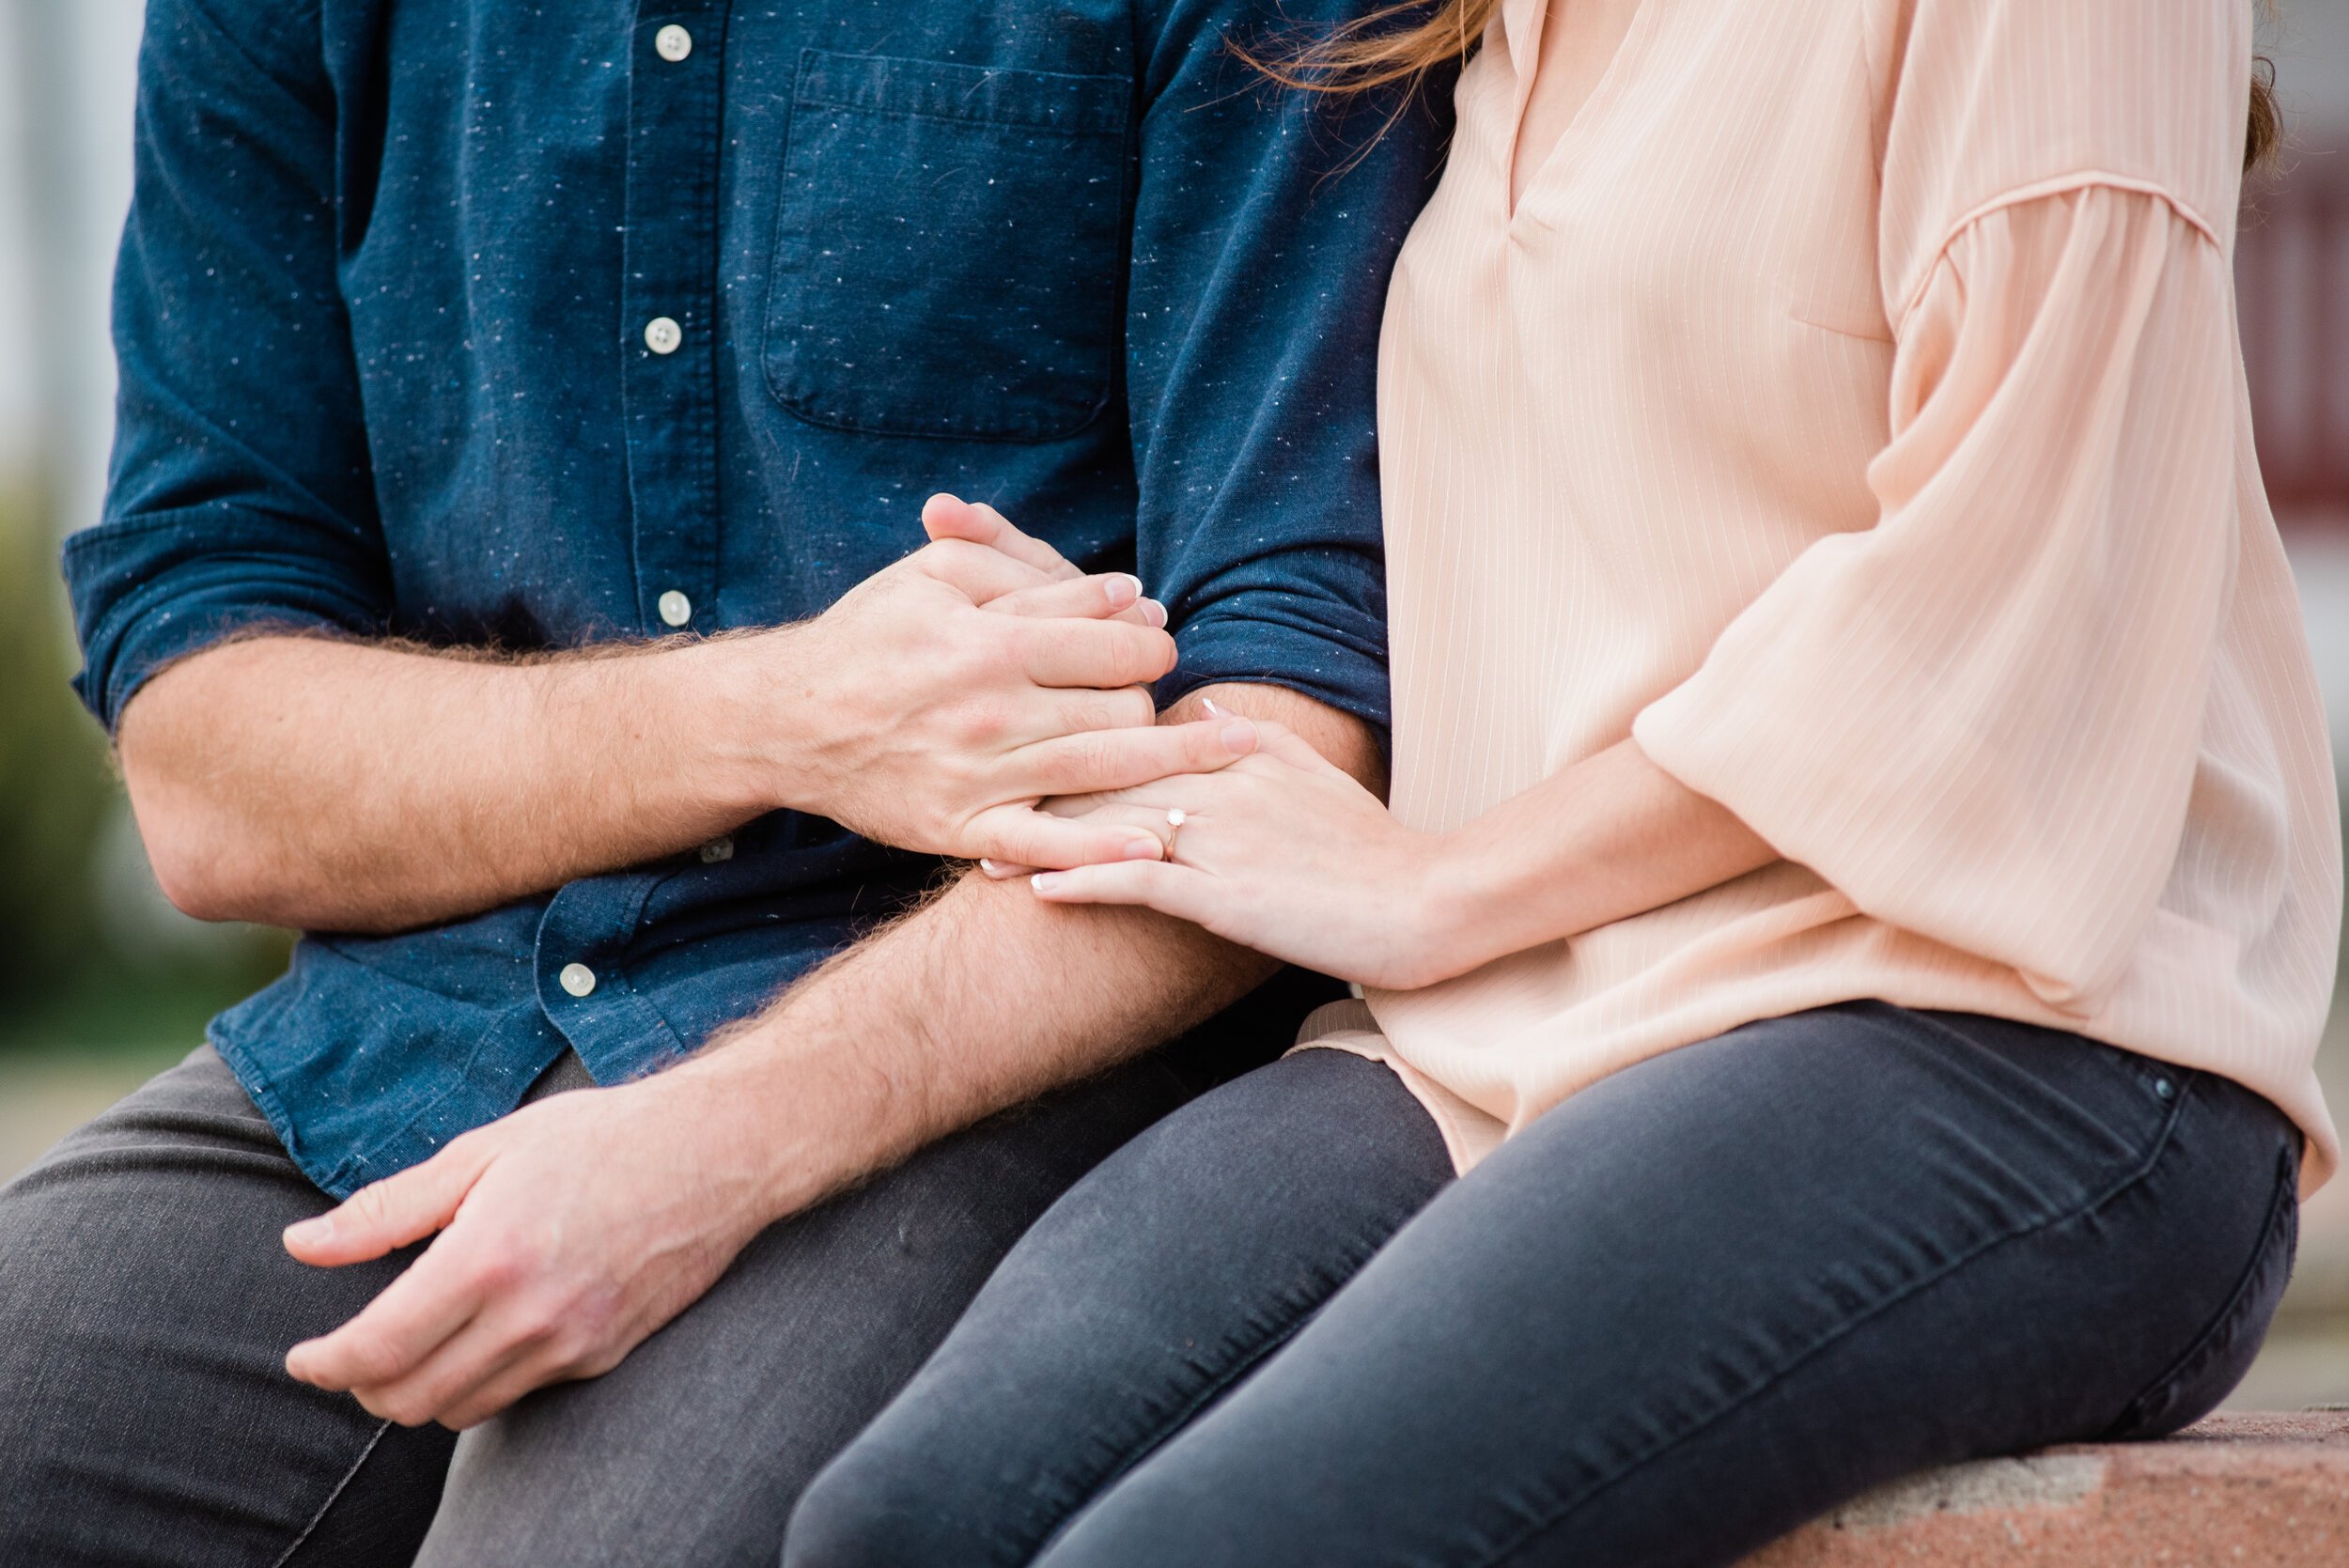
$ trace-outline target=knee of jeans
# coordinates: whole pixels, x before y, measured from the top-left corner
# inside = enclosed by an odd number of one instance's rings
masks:
[[[818,1474],[803,1494],[788,1521],[782,1560],[784,1568],[905,1568],[915,1564],[942,1567],[983,1559],[974,1553],[941,1503],[934,1477],[926,1483],[924,1467],[861,1446],[852,1447]]]

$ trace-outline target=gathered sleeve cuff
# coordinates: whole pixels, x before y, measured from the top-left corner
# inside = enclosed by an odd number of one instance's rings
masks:
[[[1695,675],[1639,714],[1633,736],[1657,766],[1730,809],[1787,859],[1808,865],[1870,916],[2013,968],[2049,1004],[2085,1017],[2120,980],[2168,877],[2182,837],[2237,532],[2232,398],[2239,369],[2228,267],[2218,244],[2191,213],[2154,192],[2093,183],[1984,210],[1952,237],[1898,327],[1891,441],[1869,470],[1879,521],[1814,544],[1728,627]]]

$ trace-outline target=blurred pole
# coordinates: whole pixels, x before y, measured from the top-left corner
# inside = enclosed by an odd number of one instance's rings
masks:
[[[57,299],[71,263],[67,212],[71,203],[71,179],[60,163],[69,137],[56,132],[69,116],[64,77],[41,39],[68,8],[49,0],[7,0],[8,13],[0,35],[0,66],[8,74],[0,87],[12,119],[9,141],[18,152],[22,211],[16,215],[24,265],[20,278],[27,297],[8,302],[16,331],[10,335],[23,349],[33,391],[32,417],[22,455],[26,470],[22,475],[42,526],[57,531],[61,457],[75,446],[75,407],[88,395],[78,383],[71,349],[55,330],[56,317],[43,305]]]
[[[24,241],[30,298],[14,311],[38,393],[31,457],[46,522],[54,537],[97,520],[112,428],[113,367],[108,308],[115,251],[129,198],[135,55],[144,14],[141,0],[0,0],[7,12],[0,35],[0,92],[14,118],[23,160]]]

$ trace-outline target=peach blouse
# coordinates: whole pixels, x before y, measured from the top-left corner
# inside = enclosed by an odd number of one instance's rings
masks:
[[[1508,0],[1457,86],[1458,133],[1446,176],[1403,252],[1386,306],[1380,401],[1395,685],[1395,811],[1421,828],[1447,830],[1627,736],[1687,785],[1729,806],[1785,858],[1715,890],[1424,989],[1323,1011],[1308,1038],[1390,1061],[1435,1112],[1463,1169],[1561,1099],[1612,1071],[1752,1020],[1857,998],[2020,1018],[2230,1077],[2274,1099],[2307,1133],[2306,1191],[2331,1173],[2338,1145],[2312,1065],[2331,992],[2342,894],[2337,795],[2300,612],[2254,460],[2230,279],[2251,43],[2241,0],[1646,0],[1607,73],[1510,211],[1510,159],[1534,79],[1544,0]]]

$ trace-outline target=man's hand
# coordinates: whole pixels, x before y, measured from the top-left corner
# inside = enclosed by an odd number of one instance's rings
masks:
[[[477,1423],[537,1387],[602,1374],[708,1289],[773,1213],[773,1155],[742,1113],[740,1099],[690,1065],[635,1084],[557,1094],[454,1141],[432,1160],[363,1189],[335,1210],[288,1229],[285,1244],[298,1260],[323,1267],[366,1261],[439,1233],[421,1259],[352,1320],[324,1337],[294,1346],[286,1362],[292,1376],[325,1389],[350,1391],[374,1414],[409,1426],[437,1421],[458,1430]],[[625,1180],[596,1179],[596,1171],[624,1172]]]
[[[1161,727],[1147,686],[1173,670],[1176,654],[1160,609],[1142,598],[1139,580],[1123,574],[1088,578],[988,510],[939,496],[926,511],[934,542],[851,591],[773,658],[748,639],[742,657],[765,660],[802,720],[787,728],[799,742],[777,762],[788,780],[782,792],[879,842],[942,854],[1059,866],[1158,854],[1157,841],[1114,824],[1072,822],[1034,809],[1044,797],[1126,787],[1175,772],[1216,769],[1244,754],[1249,733],[1210,722]]]

